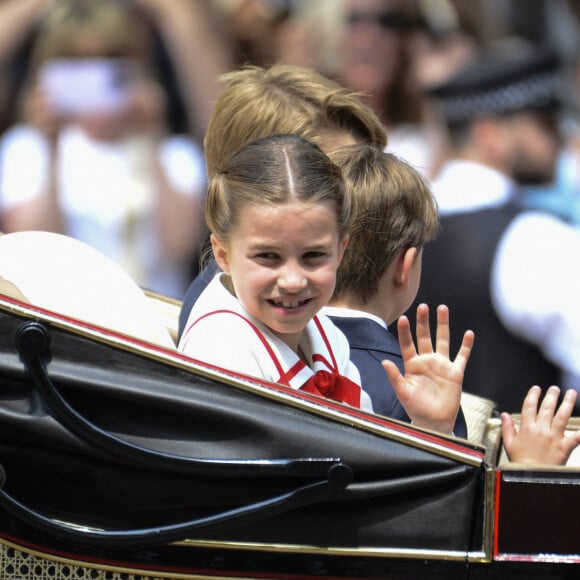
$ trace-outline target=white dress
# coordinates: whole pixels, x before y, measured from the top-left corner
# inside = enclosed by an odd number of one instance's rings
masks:
[[[178,349],[195,359],[242,374],[256,377],[300,389],[320,371],[345,377],[357,386],[358,404],[353,405],[372,412],[370,397],[360,387],[360,376],[358,370],[350,360],[350,351],[347,339],[337,327],[324,315],[319,315],[309,322],[302,334],[299,346],[309,364],[305,364],[294,350],[246,311],[237,299],[223,285],[222,280],[225,274],[219,272],[201,294],[190,312]]]

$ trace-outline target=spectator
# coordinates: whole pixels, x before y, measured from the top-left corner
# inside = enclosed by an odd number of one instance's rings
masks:
[[[389,136],[388,149],[404,158],[425,176],[430,176],[435,164],[433,157],[437,135],[427,129],[423,99],[416,83],[412,82],[412,66],[416,35],[420,21],[418,2],[405,0],[342,0],[344,23],[338,46],[340,56],[336,72],[343,85],[361,94],[361,98],[381,118]]]
[[[558,47],[558,51],[561,56],[566,74],[565,108],[561,123],[563,142],[558,158],[555,177],[553,181],[546,183],[542,180],[538,181],[534,174],[526,174],[517,176],[518,181],[522,184],[524,191],[523,203],[526,207],[550,212],[580,228],[580,3],[576,1],[554,3],[543,2],[542,17],[536,23],[544,37],[549,38],[554,45]]]
[[[409,79],[423,95],[448,78],[465,65],[480,49],[489,44],[495,33],[494,20],[491,16],[494,7],[489,2],[481,1],[464,2],[443,0],[421,4],[422,16],[425,21],[425,26],[416,41],[412,60],[412,70],[409,74]],[[422,173],[432,180],[436,176],[447,154],[448,146],[445,129],[439,116],[434,112],[429,99],[424,99],[422,124],[430,138],[429,170]]]
[[[23,67],[20,61],[19,54],[27,44],[50,1],[51,0],[0,0],[0,134],[9,126],[13,118],[16,88],[21,80]]]
[[[498,49],[485,52],[474,62],[433,91],[449,129],[453,151],[433,185],[441,215],[441,235],[425,249],[423,282],[416,301],[434,304],[444,301],[452,313],[451,334],[469,326],[476,332],[477,340],[464,381],[465,390],[494,400],[503,411],[518,411],[526,391],[533,384],[548,385],[560,383],[560,369],[580,377],[580,311],[577,298],[580,293],[580,277],[569,257],[580,251],[580,233],[547,214],[521,211],[514,177],[523,169],[532,167],[551,177],[560,140],[556,130],[556,116],[559,110],[559,89],[557,61],[551,52],[542,50],[514,54]]]
[[[121,265],[143,287],[181,298],[190,274],[189,263],[198,245],[202,222],[201,198],[205,188],[202,151],[189,138],[166,135],[163,92],[151,72],[148,59],[152,31],[140,13],[114,0],[63,1],[53,4],[42,23],[35,42],[30,65],[30,77],[23,96],[22,122],[11,128],[2,139],[0,165],[0,211],[5,231],[42,230],[64,233],[91,245]],[[69,82],[86,82],[86,78],[102,79],[102,103],[95,102],[99,92],[95,87],[83,94],[72,88],[61,90],[52,81],[62,80],[63,65]]]

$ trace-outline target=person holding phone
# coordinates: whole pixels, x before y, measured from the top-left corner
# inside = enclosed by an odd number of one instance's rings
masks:
[[[10,128],[3,136],[0,157],[0,214],[4,231],[41,230],[64,233],[91,245],[120,264],[142,287],[180,298],[190,275],[189,263],[196,250],[203,224],[201,202],[206,182],[202,150],[190,138],[167,134],[164,92],[153,74],[149,59],[152,37],[151,25],[130,4],[109,0],[82,2],[64,0],[50,5],[37,33],[30,64],[30,77],[22,97],[22,122]]]

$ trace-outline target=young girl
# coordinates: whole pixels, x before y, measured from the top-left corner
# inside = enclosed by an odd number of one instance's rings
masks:
[[[337,270],[347,244],[351,213],[350,199],[340,169],[316,146],[295,135],[277,135],[248,144],[220,165],[210,184],[206,200],[206,218],[216,261],[221,270],[202,293],[191,311],[178,348],[194,358],[228,369],[300,389],[371,411],[372,405],[368,394],[361,389],[359,372],[351,362],[348,342],[338,328],[319,311],[331,298],[335,286]],[[453,363],[448,357],[431,357],[425,345],[432,342],[428,324],[417,324],[417,342],[422,346],[420,354],[415,349],[409,328],[404,328],[401,337],[405,344],[403,363],[419,357],[426,382],[459,389],[472,345],[464,341],[460,355]],[[438,324],[436,350],[441,353],[448,333],[448,320]],[[397,367],[389,370],[390,380],[407,383]]]
[[[209,186],[206,201],[206,220],[210,230],[213,253],[221,271],[204,291],[191,310],[179,349],[193,357],[237,372],[261,378],[320,395],[370,411],[372,407],[368,395],[361,389],[358,369],[351,363],[348,341],[327,317],[317,314],[331,297],[335,286],[336,272],[347,243],[351,209],[340,171],[317,146],[295,135],[277,135],[248,144],[222,164]]]

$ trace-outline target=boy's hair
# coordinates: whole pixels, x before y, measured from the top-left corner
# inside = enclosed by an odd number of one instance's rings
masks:
[[[348,233],[351,216],[350,196],[346,194],[346,189],[340,170],[319,147],[296,135],[276,135],[247,144],[220,165],[210,181],[206,198],[205,211],[206,222],[212,233],[226,241],[232,228],[237,224],[240,211],[245,204],[282,204],[292,201],[305,202],[311,204],[331,202],[335,208],[338,231],[341,237]]]
[[[341,168],[347,188],[353,199],[353,214],[349,243],[338,271],[334,298],[340,298],[350,294],[365,303],[376,294],[382,275],[400,252],[411,247],[420,248],[435,237],[439,225],[437,206],[429,186],[419,173],[407,163],[396,156],[364,144],[341,147],[330,153],[328,157]]]
[[[314,70],[293,65],[277,64],[267,68],[251,66],[224,74],[221,78],[224,88],[213,110],[204,141],[204,149],[208,178],[212,177],[218,165],[247,143],[276,134],[297,134],[327,150],[332,146],[332,139],[339,131],[348,133],[357,141],[367,142],[382,149],[386,146],[386,132],[379,118],[365,105],[360,101],[358,95]]]

